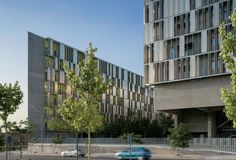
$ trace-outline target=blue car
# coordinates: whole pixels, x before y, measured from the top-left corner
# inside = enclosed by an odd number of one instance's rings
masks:
[[[151,156],[151,152],[147,149],[143,147],[134,147],[132,148],[130,149],[132,150],[128,149],[127,149],[123,151],[117,153],[114,155],[118,158],[117,159],[121,160],[126,159],[130,159],[145,160],[149,160]]]

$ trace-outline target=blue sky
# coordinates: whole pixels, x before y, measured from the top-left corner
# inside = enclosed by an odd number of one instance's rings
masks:
[[[104,59],[110,62],[135,72],[139,74],[143,75],[143,6],[143,0],[0,0],[0,83],[8,82],[14,82],[18,80],[24,93],[24,102],[14,117],[15,120],[24,119],[27,115],[27,32],[29,31],[44,37],[50,37],[81,50],[85,50],[89,42],[92,42],[98,49],[97,57]]]

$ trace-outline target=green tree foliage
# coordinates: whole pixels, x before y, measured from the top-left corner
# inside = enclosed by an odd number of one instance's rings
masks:
[[[175,148],[184,148],[189,147],[189,140],[191,139],[191,135],[189,131],[187,129],[187,125],[182,123],[178,124],[180,125],[174,127],[174,128],[169,129],[170,133],[169,137],[170,141],[170,145]]]
[[[0,84],[0,117],[3,122],[3,127],[5,131],[5,146],[6,156],[6,160],[8,159],[7,152],[7,140],[9,124],[8,119],[9,115],[14,114],[15,112],[19,107],[19,106],[23,101],[23,94],[21,90],[20,89],[20,85],[19,87],[18,82],[16,82],[16,83],[12,85],[11,82],[8,86],[5,82],[5,84]]]
[[[150,121],[149,119],[131,115],[131,118],[130,116],[125,119],[121,118],[116,120],[112,123],[106,123],[103,128],[99,131],[98,136],[107,137],[118,137],[122,135],[122,133],[133,133],[137,135],[141,135],[141,137],[166,137],[169,133],[168,129],[173,127],[173,120],[171,116],[163,114],[160,114],[159,118],[158,120]]]
[[[224,103],[225,107],[225,111],[226,115],[229,119],[233,121],[233,127],[236,128],[236,44],[236,38],[233,34],[232,32],[226,31],[224,24],[225,23],[221,24],[219,30],[220,36],[222,43],[221,47],[221,51],[220,55],[227,68],[229,69],[232,74],[231,75],[231,84],[232,88],[230,89],[221,89],[222,99]],[[232,20],[232,25],[235,30],[236,28],[236,10],[235,10],[230,18],[231,22]]]
[[[92,44],[89,44],[89,48],[85,51],[86,57],[78,66],[79,70],[79,76],[76,72],[65,67],[67,75],[67,79],[68,79],[73,89],[79,96],[79,98],[75,97],[68,97],[62,104],[59,108],[59,113],[64,121],[72,128],[79,132],[86,132],[88,135],[88,159],[90,159],[90,155],[91,133],[95,132],[102,126],[103,118],[98,112],[98,105],[102,92],[103,94],[106,90],[107,85],[98,69],[96,60],[94,55],[97,49],[92,47]]]

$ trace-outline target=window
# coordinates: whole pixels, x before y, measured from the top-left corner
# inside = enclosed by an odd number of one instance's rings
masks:
[[[149,63],[149,47],[150,46],[146,45],[144,47],[144,61],[145,65],[147,63]]]
[[[44,43],[45,47],[45,55],[51,55],[49,53],[50,47],[50,43],[49,39],[45,39]]]
[[[208,75],[208,69],[209,71],[208,66],[208,54],[204,54],[206,55],[200,55],[199,58],[199,76],[203,76]]]
[[[208,51],[212,51],[220,49],[219,48],[219,41],[218,32],[218,28],[214,28],[216,29],[208,30],[207,32],[208,42],[207,47]]]
[[[216,65],[215,60],[215,53],[211,53],[213,54],[210,54],[210,64],[211,62],[210,69],[210,74],[215,74]]]
[[[150,62],[154,62],[154,45],[153,42],[150,46]]]
[[[220,22],[226,21],[224,22],[229,22],[229,16],[232,14],[233,8],[232,0],[228,0],[226,1],[225,1],[221,3],[220,2],[219,8],[220,12],[219,17],[220,15]]]
[[[105,61],[101,60],[99,60],[99,69],[101,73],[107,74],[107,63]]]
[[[191,32],[190,31],[190,13],[186,13],[188,14],[184,14],[179,16],[174,17],[174,32],[175,36],[187,33]]]
[[[154,41],[160,40],[163,39],[163,21],[159,21],[161,22],[155,22],[153,28],[154,26],[153,33],[154,37]]]
[[[51,68],[55,68],[55,58],[50,56],[45,56],[45,68],[49,68],[47,67]]]
[[[145,23],[148,23],[149,21],[149,6],[147,5],[145,5]]]
[[[210,5],[210,4],[218,2],[220,0],[201,0],[202,7],[203,6]]]
[[[85,56],[83,52],[79,51],[77,53],[77,62],[78,64],[82,62],[85,58]]]
[[[154,78],[155,82],[157,82],[168,81],[169,79],[169,61],[165,61],[167,62],[163,62],[154,64]]]
[[[170,59],[176,58],[179,57],[179,38],[175,38],[177,39],[168,40],[167,43],[167,58]]]
[[[53,56],[58,57],[56,58],[60,58],[60,44],[57,42],[53,41]]]
[[[163,18],[163,8],[162,4],[163,6],[163,2],[164,1],[161,0],[153,2],[153,6],[154,20],[155,21],[159,19]]]
[[[195,9],[195,2],[196,4],[195,0],[190,0],[190,10]]]
[[[196,18],[196,29],[199,30],[200,30],[212,27],[213,23],[213,6],[208,6],[210,7],[206,7],[202,9],[200,9],[195,12]]]
[[[190,76],[190,58],[188,57],[186,58],[179,59],[174,61],[175,69],[175,79],[180,79],[189,78]]]
[[[65,46],[65,60],[68,61],[73,62],[73,49],[69,47]]]
[[[149,82],[149,66],[147,65],[143,66],[145,67],[144,70],[144,75],[145,73],[144,79],[145,77],[145,83],[148,84]]]
[[[201,33],[199,32],[200,33],[196,33],[191,35],[185,36],[185,56],[197,54],[201,53]]]

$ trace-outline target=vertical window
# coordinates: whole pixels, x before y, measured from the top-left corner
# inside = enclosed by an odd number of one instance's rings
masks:
[[[82,62],[85,58],[85,56],[83,52],[78,51],[77,54],[77,62],[78,64]]]
[[[175,36],[187,33],[191,32],[190,31],[190,13],[186,13],[188,14],[184,14],[179,16],[174,17],[174,32]]]
[[[155,41],[163,39],[163,21],[159,21],[161,22],[155,22],[153,25],[154,30],[153,28],[154,41]]]
[[[153,7],[154,21],[158,20],[159,19],[163,18],[163,5],[162,7],[163,3],[162,0],[157,1],[153,2]]]
[[[216,29],[208,30],[207,32],[208,42],[208,46],[207,44],[208,51],[212,51],[220,49],[219,48],[219,41],[218,32],[218,28],[214,28]]]
[[[185,53],[186,57],[188,55],[192,55],[201,53],[201,33],[196,33],[191,35],[185,36]]]
[[[145,68],[144,73],[145,71],[144,75],[145,73],[144,80],[145,78],[145,83],[148,84],[149,82],[149,66],[147,65],[145,65]]]
[[[208,6],[210,7],[206,7],[202,9],[197,10],[195,14],[196,16],[196,20],[195,25],[196,23],[196,29],[199,30],[200,30],[212,27],[213,23],[213,6]]]
[[[190,10],[195,9],[195,0],[190,0]]]
[[[53,41],[53,56],[58,57],[56,58],[60,58],[60,44],[57,42]]]
[[[150,46],[150,62],[154,62],[154,45],[153,42]]]
[[[147,5],[145,5],[145,23],[149,23],[149,6]]]
[[[167,58],[170,59],[176,58],[179,57],[179,38],[175,38],[177,39],[168,40],[167,43]]]
[[[220,15],[220,22],[226,21],[224,22],[229,22],[229,16],[232,14],[233,8],[232,0],[228,0],[226,1],[225,1],[221,3],[220,2],[219,8],[220,12],[219,17]]]
[[[149,63],[149,47],[150,46],[146,45],[144,47],[144,64]]]
[[[65,46],[65,60],[68,61],[73,62],[73,49],[69,47]]]
[[[208,75],[209,68],[208,61],[208,54],[204,54],[206,55],[200,55],[199,58],[199,75],[202,76]]]
[[[216,63],[215,62],[215,53],[211,53],[213,54],[210,54],[210,64],[211,62],[210,69],[210,74],[215,74]]]
[[[45,55],[49,55],[50,46],[50,42],[49,39],[45,39],[44,43],[45,47]]]

